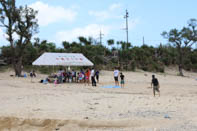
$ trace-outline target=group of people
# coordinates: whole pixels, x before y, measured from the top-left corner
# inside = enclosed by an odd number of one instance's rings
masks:
[[[96,86],[96,83],[100,82],[99,81],[99,70],[97,70],[95,71],[93,67],[91,70],[89,68],[85,70],[82,69],[78,72],[74,71],[76,70],[69,71],[71,70],[59,69],[59,70],[57,74],[54,74],[48,77],[47,77],[46,81],[50,83],[54,83],[53,82],[56,84],[67,83],[77,82],[75,83],[84,83],[89,85],[90,84],[90,80],[91,78],[92,86]]]
[[[120,75],[120,77],[121,81],[120,79],[121,88],[124,88],[125,80],[124,79],[125,77],[122,72],[119,74],[119,71],[117,67],[114,69],[114,74],[115,86],[119,86],[119,79],[118,79]],[[153,94],[155,98],[156,92],[158,92],[159,97],[160,95],[160,90],[159,89],[160,87],[158,79],[154,76],[156,75],[152,75],[151,88],[153,88]]]
[[[67,82],[72,83],[70,82],[84,83],[88,85],[90,84],[90,80],[92,85],[92,86],[96,86],[97,83],[99,83],[99,74],[100,74],[99,70],[95,70],[94,68],[90,69],[89,68],[84,71],[82,68],[79,72],[74,71],[76,70],[69,71],[65,71],[67,70],[60,69],[57,74],[47,77],[46,80],[41,80],[41,84],[42,83],[45,81],[51,83],[53,83],[58,84]],[[115,86],[119,86],[119,76],[120,78],[120,84],[121,88],[124,88],[125,81],[125,77],[123,73],[119,71],[120,70],[116,67],[114,70],[114,76]],[[160,91],[159,89],[160,87],[158,79],[154,76],[156,75],[152,75],[151,88],[153,88],[153,94],[155,97],[157,91],[159,95],[160,97]],[[36,77],[35,71],[33,70],[30,74],[31,77]],[[51,79],[52,78],[54,79]]]
[[[117,67],[114,69],[114,74],[115,86],[119,86],[119,79],[118,79],[120,75],[121,82],[120,80],[121,88],[124,88],[125,81],[124,80],[124,76],[122,72],[121,72],[119,76],[119,71]]]

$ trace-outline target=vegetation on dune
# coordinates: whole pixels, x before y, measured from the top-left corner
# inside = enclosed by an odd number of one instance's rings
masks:
[[[160,44],[158,47],[149,46],[147,45],[143,45],[140,47],[134,46],[133,48],[132,46],[125,49],[122,47],[123,43],[119,49],[114,47],[110,49],[102,45],[95,43],[91,43],[87,38],[82,38],[87,40],[86,44],[80,40],[78,42],[74,42],[70,43],[65,41],[62,43],[64,48],[57,48],[54,43],[49,42],[45,41],[47,40],[41,41],[37,39],[32,43],[28,43],[24,51],[23,56],[23,61],[22,65],[31,65],[33,61],[37,59],[42,53],[47,52],[51,52],[78,53],[82,53],[89,59],[94,62],[97,68],[112,70],[114,66],[119,66],[123,70],[134,70],[137,68],[146,71],[164,72],[164,66],[174,66],[180,63],[178,58],[179,54],[177,48],[171,44],[165,45]],[[184,55],[183,64],[183,69],[193,71],[197,71],[197,49],[193,49],[188,47],[184,50],[187,55]],[[7,63],[10,64],[12,63],[12,51],[10,46],[2,46],[2,57],[6,58]],[[120,43],[124,42],[119,42]]]
[[[0,26],[5,30],[7,35],[7,39],[10,44],[9,46],[2,46],[2,56],[8,64],[13,65],[13,67],[17,76],[21,76],[22,65],[31,65],[34,60],[39,57],[42,53],[47,52],[77,53],[81,53],[83,54],[94,63],[97,68],[103,69],[107,69],[111,70],[117,66],[121,68],[121,70],[134,70],[137,68],[147,71],[164,72],[164,66],[178,65],[180,74],[182,77],[183,75],[182,69],[197,71],[197,49],[192,48],[192,45],[196,44],[197,38],[197,28],[196,30],[197,23],[197,19],[189,19],[187,27],[183,27],[181,30],[173,29],[168,32],[164,31],[161,35],[169,41],[169,44],[161,44],[157,47],[150,46],[146,45],[142,45],[141,47],[133,46],[129,43],[122,41],[114,41],[113,39],[109,39],[107,43],[110,48],[103,45],[92,38],[79,37],[79,42],[70,42],[64,41],[62,44],[63,48],[57,48],[55,43],[48,42],[47,40],[40,41],[40,39],[36,38],[31,42],[32,37],[37,31],[38,27],[36,17],[37,12],[27,6],[23,7],[22,6],[18,7],[15,6],[15,0],[0,0]],[[17,34],[17,39],[13,36]]]

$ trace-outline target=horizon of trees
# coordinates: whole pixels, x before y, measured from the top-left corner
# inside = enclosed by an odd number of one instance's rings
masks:
[[[179,55],[176,46],[169,44],[161,44],[157,47],[150,46],[146,45],[139,46],[131,46],[129,43],[126,47],[126,42],[119,41],[115,42],[114,40],[114,45],[118,44],[121,46],[113,46],[112,48],[108,48],[98,43],[92,43],[91,39],[83,37],[79,37],[79,42],[68,42],[66,41],[62,42],[63,48],[57,48],[55,44],[47,41],[46,40],[40,41],[39,38],[34,39],[34,42],[28,43],[23,54],[23,61],[22,65],[32,65],[32,62],[38,58],[42,53],[46,52],[75,53],[82,53],[95,64],[96,68],[112,70],[113,68],[118,66],[123,70],[130,70],[134,71],[137,69],[141,69],[145,71],[164,72],[165,66],[175,66],[179,64],[179,60],[177,59]],[[183,60],[183,69],[190,71],[197,71],[197,50],[190,47],[187,47],[185,50],[186,55]],[[13,63],[11,61],[12,52],[10,46],[2,46],[2,57],[5,58],[7,63],[9,64]],[[108,44],[111,45],[111,43]]]

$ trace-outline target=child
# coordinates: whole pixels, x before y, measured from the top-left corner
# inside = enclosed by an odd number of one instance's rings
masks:
[[[30,72],[31,81],[32,83],[32,78],[35,77],[36,77],[35,71],[34,70]]]
[[[151,89],[153,84],[153,94],[155,98],[155,92],[157,91],[159,94],[160,97],[160,92],[159,87],[160,89],[159,83],[157,79],[156,77],[155,79],[155,75],[152,75],[152,76]]]
[[[80,72],[78,76],[79,77],[79,81],[81,84],[82,78],[82,73]]]
[[[121,83],[120,81],[121,87],[122,88],[124,88],[124,82],[125,84],[124,80],[124,76],[123,73],[120,73]]]

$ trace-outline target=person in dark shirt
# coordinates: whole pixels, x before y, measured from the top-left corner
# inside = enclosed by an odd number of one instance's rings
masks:
[[[160,92],[159,87],[160,89],[159,83],[157,78],[155,78],[155,75],[152,75],[152,76],[151,89],[153,86],[153,94],[155,98],[155,92],[157,91],[160,97]]]
[[[98,69],[95,73],[96,79],[98,84],[99,82],[99,71]]]
[[[120,73],[121,83],[120,81],[121,87],[122,88],[124,88],[124,82],[125,84],[124,77],[123,73]]]

